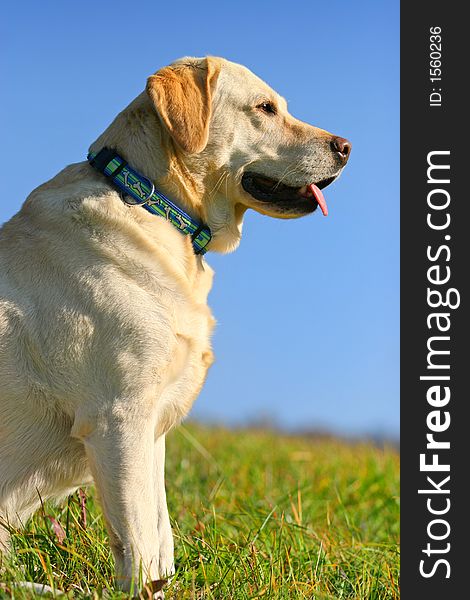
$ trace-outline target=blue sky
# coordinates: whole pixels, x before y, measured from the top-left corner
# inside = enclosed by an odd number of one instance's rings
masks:
[[[353,141],[352,157],[340,180],[325,190],[330,213],[326,219],[318,212],[302,220],[279,221],[248,212],[241,247],[229,256],[206,255],[217,274],[209,300],[218,324],[213,342],[217,359],[191,414],[196,417],[236,424],[264,418],[289,428],[326,429],[343,434],[362,435],[371,433],[398,436],[399,416],[399,5],[397,1],[365,1],[215,2],[93,2],[83,0],[79,3],[48,1],[37,3],[5,3],[1,26],[1,111],[3,188],[0,221],[4,221],[17,211],[29,192],[70,163],[83,160],[90,143],[143,88],[147,76],[180,56],[218,55],[247,65],[288,100],[291,113],[299,118]]]

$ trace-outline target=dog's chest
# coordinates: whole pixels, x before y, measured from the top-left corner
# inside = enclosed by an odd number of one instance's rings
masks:
[[[173,345],[169,364],[164,376],[163,389],[158,408],[159,415],[158,426],[160,432],[165,432],[181,420],[188,412],[201,389],[209,368],[213,361],[213,354],[211,348],[211,335],[215,324],[215,320],[207,303],[207,296],[212,283],[213,272],[206,264],[203,268],[202,262],[198,270],[191,279],[190,293],[183,293],[180,301],[174,303],[173,310],[175,322],[174,337],[175,341]]]

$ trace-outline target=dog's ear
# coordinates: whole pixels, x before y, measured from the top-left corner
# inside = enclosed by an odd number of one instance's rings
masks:
[[[204,149],[208,141],[209,127],[212,111],[212,95],[220,70],[220,62],[216,59],[210,57],[203,59],[189,59],[164,68],[148,78],[146,90],[162,122],[176,143],[185,151],[189,153],[199,153]]]

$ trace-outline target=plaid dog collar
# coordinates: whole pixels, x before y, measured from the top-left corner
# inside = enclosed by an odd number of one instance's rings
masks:
[[[104,148],[97,153],[90,152],[87,157],[88,162],[98,171],[106,176],[122,191],[136,201],[130,203],[124,196],[123,200],[126,204],[134,206],[141,206],[151,213],[163,217],[170,222],[182,233],[190,236],[195,254],[205,254],[207,246],[211,239],[211,232],[209,227],[196,221],[155,188],[154,184],[147,178],[141,175],[127,164],[128,163],[113,150],[108,148]]]

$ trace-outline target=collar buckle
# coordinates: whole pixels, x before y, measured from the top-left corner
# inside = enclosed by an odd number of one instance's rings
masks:
[[[147,183],[150,190],[144,198],[140,200],[136,200],[135,196],[131,194],[125,194],[122,199],[124,203],[130,206],[142,206],[146,204],[152,197],[155,192],[155,185],[148,178],[141,176],[142,180]],[[125,186],[133,185],[127,183],[126,173],[124,171],[124,177],[126,181]],[[132,198],[136,201],[131,202],[128,198]],[[139,188],[141,191],[142,189],[140,186]],[[135,187],[138,184],[134,184]]]

